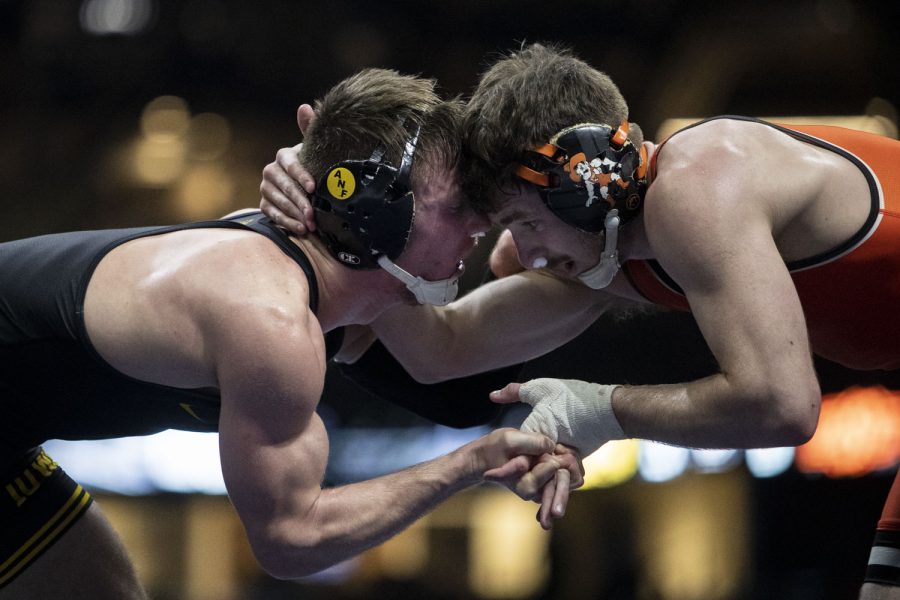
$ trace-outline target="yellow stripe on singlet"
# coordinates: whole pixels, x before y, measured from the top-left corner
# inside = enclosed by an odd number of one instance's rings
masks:
[[[2,585],[28,564],[34,556],[54,540],[67,525],[83,511],[90,498],[90,494],[79,485],[78,485],[72,495],[53,517],[12,555],[4,563],[0,564],[0,573],[11,567],[9,571],[0,576],[0,585]],[[33,544],[47,533],[43,540],[15,564],[12,564]],[[78,503],[67,516],[66,513],[76,501]],[[57,523],[64,515],[65,517],[61,522]]]

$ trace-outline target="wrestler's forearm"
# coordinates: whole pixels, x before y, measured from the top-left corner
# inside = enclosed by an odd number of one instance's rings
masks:
[[[305,484],[293,490],[285,490],[277,497],[268,498],[258,510],[268,513],[264,518],[247,520],[247,510],[242,515],[257,559],[269,574],[280,579],[295,579],[316,573],[355,556],[395,535],[454,493],[480,481],[480,477],[475,476],[471,457],[462,451],[458,451],[428,462],[383,477],[330,489],[323,489]]]
[[[423,383],[432,383],[491,370],[527,361],[552,351],[580,334],[612,304],[611,296],[590,290],[577,282],[565,281],[538,272],[529,272],[490,282],[444,308],[426,307],[403,307],[380,318],[373,323],[373,328],[382,342],[415,379]]]
[[[613,409],[621,427],[629,437],[654,440],[681,446],[713,448],[743,448],[785,446],[804,443],[812,434],[808,423],[814,423],[819,404],[799,402],[775,395],[766,390],[751,392],[732,382],[722,373],[689,383],[652,386],[620,386],[613,393]]]
[[[315,544],[303,549],[302,571],[295,576],[316,572],[350,558],[391,538],[455,493],[480,481],[480,477],[471,475],[471,462],[465,452],[456,452],[402,471],[371,480],[323,490],[311,511],[297,526],[314,531]],[[308,540],[308,531],[299,536]]]
[[[538,457],[554,452],[554,443],[545,436],[507,428],[495,430],[451,453],[414,467],[376,479],[327,490],[314,489],[305,484],[280,496],[278,505],[288,509],[279,511],[278,517],[261,523],[260,533],[268,537],[263,548],[270,573],[280,578],[295,578],[315,572],[352,557],[398,533],[454,493],[482,481],[489,474],[524,498],[532,498],[562,467],[570,471],[575,482],[579,476],[576,463],[547,455],[548,460],[538,460],[531,470],[523,471],[531,461],[522,461],[523,456]]]

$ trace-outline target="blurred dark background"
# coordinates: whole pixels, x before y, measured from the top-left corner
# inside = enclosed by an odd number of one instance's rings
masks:
[[[225,118],[230,134],[226,149],[214,160],[230,177],[221,203],[231,206],[256,205],[255,180],[276,149],[299,141],[293,114],[300,103],[314,99],[342,78],[366,66],[382,66],[438,78],[447,94],[467,94],[488,61],[525,40],[566,43],[591,64],[609,73],[629,100],[632,120],[640,123],[650,138],[665,119],[730,113],[756,115],[857,115],[894,106],[900,82],[894,61],[898,51],[897,3],[818,0],[799,2],[677,2],[673,0],[638,0],[627,3],[573,1],[560,6],[541,2],[439,2],[336,0],[327,3],[266,0],[254,3],[225,0],[0,0],[0,180],[6,217],[0,225],[0,239],[87,226],[172,221],[200,212],[178,207],[177,190],[197,164],[186,164],[179,176],[160,183],[133,180],[122,156],[140,133],[140,114],[155,97],[173,95],[183,99],[192,115],[213,112]]]
[[[628,3],[576,0],[564,3],[459,0],[454,2],[164,0],[0,0],[0,241],[63,230],[153,224],[214,217],[234,209],[257,204],[260,172],[278,148],[299,142],[294,114],[298,105],[321,96],[332,84],[366,66],[380,66],[437,78],[447,94],[467,94],[491,59],[525,41],[560,42],[614,78],[629,102],[632,117],[650,139],[670,118],[698,118],[726,113],[760,116],[844,116],[877,118],[896,127],[900,84],[898,73],[900,6],[895,2],[832,0],[736,2],[637,0]],[[664,510],[668,486],[637,483],[575,495],[571,517],[557,528],[548,547],[549,573],[537,591],[511,597],[590,598],[852,598],[860,581],[874,524],[892,477],[884,473],[839,480],[805,476],[794,470],[770,479],[752,479],[739,466],[737,474],[684,477],[674,486],[703,488],[720,476],[736,479],[742,501],[733,508],[744,528],[716,532],[745,549],[738,584],[691,589],[641,583],[654,566],[635,546],[643,502]],[[635,383],[677,381],[711,372],[716,367],[690,317],[655,312],[626,323],[604,318],[569,346],[528,365],[524,375],[566,376]],[[502,597],[473,593],[457,563],[464,562],[466,533],[450,528],[432,534],[439,560],[426,573],[444,573],[441,587],[428,583],[426,576],[332,587],[280,587],[257,581],[254,592],[234,592],[233,597]],[[333,398],[336,427],[421,427],[418,418],[361,393],[330,373],[326,399]],[[858,382],[900,389],[898,374],[857,374],[820,361],[823,391],[833,393]],[[157,588],[178,597],[208,598],[200,588],[176,588],[170,582]],[[649,538],[648,547],[673,543]]]

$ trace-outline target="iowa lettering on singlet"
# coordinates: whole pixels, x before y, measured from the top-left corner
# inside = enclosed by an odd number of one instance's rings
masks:
[[[6,491],[16,504],[18,508],[32,495],[38,490],[44,479],[49,478],[58,468],[58,464],[42,450],[36,458],[29,466],[24,469],[22,473],[5,486]]]

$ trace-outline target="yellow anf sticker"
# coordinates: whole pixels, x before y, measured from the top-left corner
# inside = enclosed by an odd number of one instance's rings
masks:
[[[347,169],[339,166],[330,172],[327,179],[327,188],[330,194],[335,198],[339,200],[345,200],[350,198],[353,194],[355,190],[355,179],[352,173]]]

